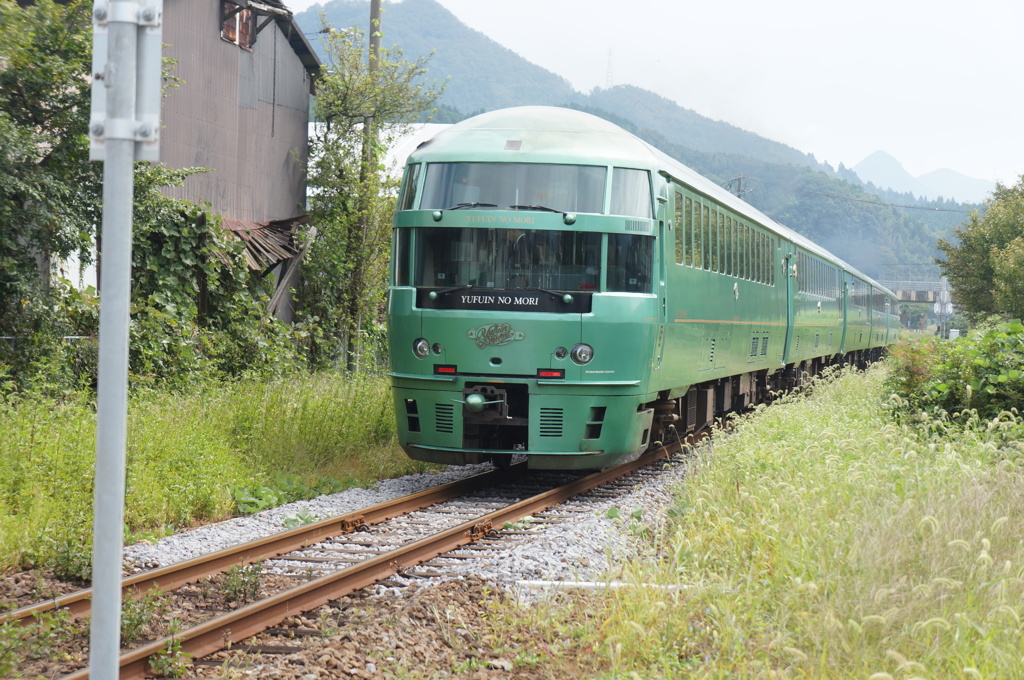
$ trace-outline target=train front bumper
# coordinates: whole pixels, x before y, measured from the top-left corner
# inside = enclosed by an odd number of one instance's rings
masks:
[[[475,463],[518,454],[528,455],[530,468],[555,469],[588,469],[605,467],[634,459],[648,446],[653,414],[649,409],[637,410],[643,399],[640,395],[624,393],[636,389],[636,383],[572,384],[556,381],[528,380],[483,381],[461,376],[438,380],[392,374],[394,403],[400,444],[410,458],[422,461],[455,465]],[[482,413],[466,403],[467,393],[482,390],[492,395],[494,404]],[[508,400],[507,408],[502,408],[501,400]]]

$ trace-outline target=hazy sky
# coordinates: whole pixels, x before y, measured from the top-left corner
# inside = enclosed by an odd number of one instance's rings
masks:
[[[700,113],[790,145],[831,164],[853,166],[878,149],[892,154],[915,176],[946,167],[977,178],[1014,184],[1024,171],[1024,8],[1022,0],[860,0],[856,1],[814,0],[691,2],[681,0],[437,0],[464,23],[541,66],[568,79],[577,90],[587,91],[610,84],[632,84],[655,92]],[[313,0],[284,0],[296,12],[318,3]]]

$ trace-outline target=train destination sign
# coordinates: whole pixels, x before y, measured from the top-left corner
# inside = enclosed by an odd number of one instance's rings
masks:
[[[466,286],[457,288],[417,288],[417,307],[428,309],[515,311],[559,313],[587,313],[591,311],[592,292],[573,292],[568,294],[571,299],[567,302],[565,292],[536,289],[480,289]]]

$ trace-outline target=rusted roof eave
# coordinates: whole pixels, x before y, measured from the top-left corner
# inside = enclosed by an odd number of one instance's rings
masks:
[[[245,254],[248,267],[256,271],[264,271],[283,261],[295,257],[299,252],[294,239],[298,226],[309,222],[308,214],[296,217],[259,223],[224,218],[222,222],[223,227],[242,240],[245,245]]]

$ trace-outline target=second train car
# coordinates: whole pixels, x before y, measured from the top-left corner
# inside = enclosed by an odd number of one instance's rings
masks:
[[[411,459],[449,464],[508,463],[515,454],[526,454],[531,468],[583,469],[604,467],[633,459],[658,441],[702,427],[719,415],[764,400],[772,390],[792,387],[830,363],[871,361],[899,335],[898,314],[893,294],[847,264],[616,125],[586,113],[555,107],[518,107],[479,115],[442,131],[409,155],[394,221],[392,276],[388,299],[391,376],[400,443]]]

